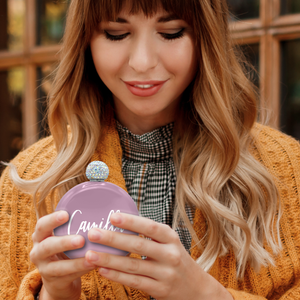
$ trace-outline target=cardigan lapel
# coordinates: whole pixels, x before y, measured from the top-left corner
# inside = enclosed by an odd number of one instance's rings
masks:
[[[109,175],[106,181],[116,184],[127,192],[125,180],[122,174],[122,150],[118,133],[116,127],[116,123],[114,119],[112,113],[107,122],[102,129],[100,139],[96,150],[91,159],[91,161],[96,161],[94,160],[102,161],[108,165],[109,171]]]

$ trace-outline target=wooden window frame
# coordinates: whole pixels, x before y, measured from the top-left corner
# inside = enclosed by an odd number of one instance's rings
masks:
[[[37,93],[37,88],[36,84],[37,80],[37,73],[36,71],[38,66],[48,63],[53,63],[59,60],[58,53],[60,49],[60,45],[48,46],[36,46],[36,18],[35,14],[36,10],[36,0],[25,0],[25,18],[24,27],[25,27],[23,39],[23,50],[11,52],[9,51],[0,51],[0,71],[15,67],[24,67],[25,71],[25,89],[23,105],[23,143],[25,148],[32,144],[38,140],[37,111],[36,103]]]
[[[238,44],[243,44],[260,43],[260,81],[261,105],[270,112],[269,125],[279,129],[280,111],[280,42],[284,40],[288,40],[300,38],[300,14],[296,14],[280,16],[280,0],[260,0],[260,15],[259,19],[251,19],[242,21],[230,22],[230,28],[234,41]],[[60,49],[60,45],[48,46],[36,46],[36,18],[35,14],[36,10],[35,0],[25,0],[26,11],[25,16],[24,46],[23,51],[14,52],[4,51],[0,51],[0,70],[5,70],[9,68],[20,66],[25,68],[25,93],[23,107],[23,132],[24,146],[26,147],[33,143],[38,139],[36,97],[37,99],[36,86],[37,78],[36,71],[38,66],[48,63],[53,63],[59,60],[58,53]]]
[[[300,38],[300,14],[280,15],[280,0],[260,0],[260,18],[242,21],[232,22],[230,27],[235,43],[240,44],[260,43],[260,82],[261,106],[268,111],[269,117],[268,124],[273,127],[279,129],[280,123],[280,101],[281,95],[280,84],[281,64],[280,57],[281,55],[280,42],[284,40],[290,40]]]

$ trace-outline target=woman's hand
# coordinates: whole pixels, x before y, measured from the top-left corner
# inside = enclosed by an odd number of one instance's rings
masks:
[[[53,235],[53,229],[63,224],[68,221],[69,217],[67,212],[61,211],[44,216],[38,220],[35,231],[32,236],[34,244],[33,248],[30,254],[30,259],[37,267],[42,277],[43,284],[40,299],[56,299],[54,300],[63,299],[79,299],[81,292],[81,276],[95,268],[93,264],[87,262],[85,258],[74,259],[70,259],[62,252],[83,247],[85,241],[82,236],[68,236],[58,237]]]
[[[90,262],[100,267],[99,271],[101,275],[109,279],[120,283],[143,291],[149,294],[154,298],[162,300],[191,299],[212,300],[216,299],[229,300],[233,299],[229,292],[217,281],[212,277],[201,269],[197,264],[190,256],[182,245],[176,232],[166,225],[157,223],[148,219],[131,215],[117,213],[112,215],[110,221],[114,226],[140,233],[152,239],[148,240],[135,235],[130,235],[93,228],[88,235],[90,241],[99,243],[124,250],[144,256],[148,256],[146,260],[139,259],[89,251],[86,254],[86,259]]]

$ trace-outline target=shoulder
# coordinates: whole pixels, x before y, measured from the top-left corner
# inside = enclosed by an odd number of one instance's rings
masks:
[[[18,288],[23,277],[34,267],[29,258],[29,252],[32,248],[32,240],[29,238],[35,229],[36,217],[32,194],[19,189],[12,181],[9,166],[4,170],[0,180],[0,262],[0,279],[1,283],[0,294],[3,295],[2,287],[6,288],[10,287],[12,292],[16,295]],[[40,176],[46,172],[53,162],[56,156],[56,152],[52,137],[47,137],[37,142],[19,153],[10,163],[16,167],[19,176],[23,179],[28,180],[27,186],[31,180]]]
[[[54,161],[57,154],[52,135],[40,140],[18,154],[11,162],[17,169],[20,177],[28,180],[36,178],[40,176],[48,170]]]
[[[263,125],[256,123],[252,130],[253,142],[253,154],[263,160],[264,164],[269,165],[292,165],[295,169],[299,169],[300,165],[300,143],[296,139],[268,126]]]
[[[265,125],[263,125],[259,123],[255,123],[252,132],[253,135],[256,140],[262,142],[264,145],[267,141],[270,146],[272,145],[279,144],[283,146],[283,147],[287,147],[291,146],[292,148],[297,147],[295,148],[299,148],[300,145],[298,141],[294,138],[278,130]]]
[[[264,125],[256,124],[253,130],[253,136],[254,140],[251,151],[255,158],[265,166],[274,179],[279,191],[280,197],[285,204],[285,205],[289,205],[289,209],[296,211],[300,211],[300,164],[300,145],[298,141],[291,137],[279,131]],[[299,225],[299,231],[300,229],[300,223]]]

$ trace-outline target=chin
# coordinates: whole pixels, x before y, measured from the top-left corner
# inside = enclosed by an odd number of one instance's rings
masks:
[[[134,112],[134,116],[135,115],[140,118],[149,118],[153,117],[157,115],[157,111],[156,113],[152,113],[146,110],[142,111],[138,111]]]

